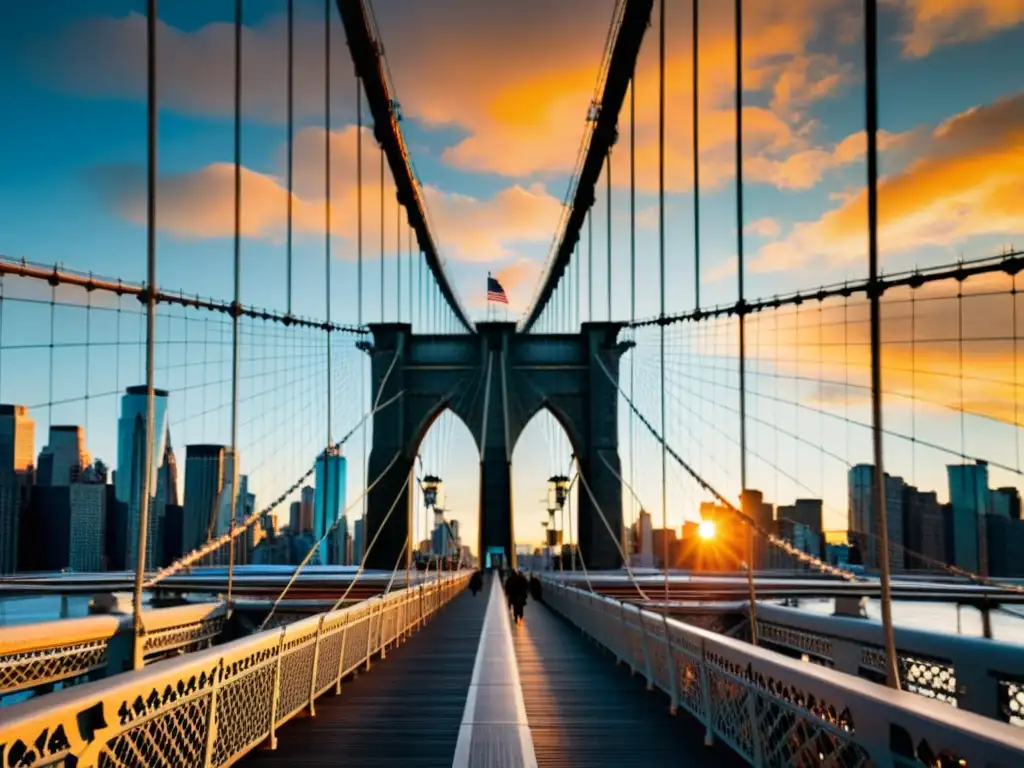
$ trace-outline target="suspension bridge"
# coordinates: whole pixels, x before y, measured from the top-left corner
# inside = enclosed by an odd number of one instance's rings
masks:
[[[125,18],[83,20],[93,58],[66,73],[80,40],[62,38],[57,55],[66,91],[95,76],[104,96],[146,105],[100,121],[114,142],[136,149],[134,165],[95,160],[89,217],[118,216],[101,247],[37,221],[10,221],[18,248],[34,228],[48,247],[0,256],[0,764],[5,766],[492,765],[1019,766],[1024,758],[1024,596],[1018,286],[1024,253],[986,238],[969,256],[936,255],[938,223],[921,236],[929,249],[920,265],[886,255],[887,240],[905,242],[941,201],[918,205],[907,176],[975,178],[1001,145],[989,124],[983,148],[967,139],[974,120],[1024,127],[1019,89],[917,133],[884,130],[879,111],[889,30],[877,0],[854,4],[849,62],[802,64],[864,80],[851,139],[782,160],[770,154],[808,142],[817,118],[798,126],[828,78],[777,69],[785,20],[825,25],[827,10],[793,7],[782,21],[760,1],[617,0],[603,4],[592,99],[575,104],[577,155],[550,161],[567,181],[544,258],[531,261],[535,286],[502,320],[460,287],[483,276],[478,249],[502,250],[500,204],[535,205],[548,192],[519,185],[486,212],[473,184],[449,194],[431,180],[447,118],[403,88],[390,69],[418,40],[370,0],[287,1],[274,16],[232,0],[207,24],[152,0]],[[856,162],[864,172],[821,221],[781,234],[757,185],[804,190],[801,174]],[[499,175],[525,151],[508,129],[530,130],[528,110],[549,83],[538,74],[511,117],[499,98],[485,165],[469,137],[439,153],[445,162]],[[517,567],[532,579],[525,622],[512,622],[502,579]],[[516,262],[487,281],[488,302],[517,296]],[[550,492],[540,517],[527,515],[521,471]],[[949,205],[949,218],[989,199],[973,188]],[[765,278],[771,258],[795,264],[789,283]],[[211,134],[183,126],[184,114],[213,112]],[[879,163],[902,151],[911,158],[882,177]],[[180,81],[199,62],[210,67],[208,80]],[[127,39],[135,56],[119,67],[117,45]],[[1019,169],[1019,147],[995,164]],[[545,526],[541,546],[525,520]]]

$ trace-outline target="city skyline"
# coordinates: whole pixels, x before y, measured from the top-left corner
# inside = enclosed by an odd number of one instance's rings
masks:
[[[582,15],[572,2],[539,13],[447,0],[431,13],[381,1],[376,12],[403,115],[402,126],[424,184],[426,201],[455,286],[475,317],[483,317],[486,272],[500,278],[515,312],[526,305],[555,225],[598,68],[611,2]],[[142,82],[121,75],[141,72],[142,2],[109,0],[53,17],[42,4],[18,7],[1,50],[0,93],[22,111],[0,131],[16,185],[0,189],[3,252],[139,281],[144,265],[139,195],[144,149]],[[990,14],[982,2],[947,7],[930,20],[913,0],[895,0],[880,9],[882,271],[998,254],[1024,232],[1020,216],[997,201],[1015,198],[1020,152],[1011,139],[1022,124],[1022,93],[1013,73],[1024,67],[1020,13]],[[748,296],[770,295],[864,275],[859,229],[865,164],[858,6],[831,2],[814,21],[803,3],[750,3],[745,26],[745,232]],[[230,183],[230,46],[207,45],[231,18],[231,2],[162,9],[160,168],[158,203],[160,283],[176,290],[224,297],[231,294]],[[921,309],[918,375],[912,382],[898,344],[903,323],[892,320],[886,425],[917,440],[886,437],[886,470],[942,494],[949,451],[992,461],[993,485],[1020,485],[1017,363],[1002,343],[974,340],[974,327],[1009,323],[1014,301],[964,302],[963,362],[935,340],[943,322]],[[868,431],[847,426],[835,445],[809,449],[778,431],[790,424],[803,441],[834,432],[837,416],[871,422],[863,388],[835,389],[833,380],[864,383],[858,320],[847,326],[853,343],[823,342],[808,310],[802,333],[773,333],[770,320],[749,319],[752,417],[748,482],[781,500],[819,494],[829,528],[838,528],[846,516],[846,468],[871,459]],[[282,182],[285,102],[283,17],[277,8],[247,6],[243,42],[243,303],[285,310]],[[355,86],[343,57],[337,57],[332,112],[332,181],[338,225],[333,245],[332,320],[350,323],[409,317],[407,281],[402,302],[395,295],[394,195],[385,190],[385,307],[380,307],[377,149],[364,114],[364,281],[361,302],[355,294],[354,221]],[[701,95],[701,305],[732,301],[736,298],[732,137],[731,10],[704,2]],[[317,165],[322,123],[322,23],[315,3],[297,2],[296,128],[296,230],[293,292],[304,315],[324,315],[323,254]],[[668,8],[667,280],[666,312],[689,310],[695,301],[692,202],[688,8],[680,2]],[[4,349],[0,401],[48,406],[46,424],[82,424],[99,456],[112,457],[115,433],[105,398],[60,405],[83,394],[81,380],[53,375],[42,350]],[[657,314],[656,130],[657,46],[649,32],[638,64],[637,316]],[[730,371],[705,387],[694,414],[664,430],[674,446],[706,445],[700,471],[722,489],[739,489],[739,456],[706,422],[725,422],[737,356],[734,341],[697,355],[698,340],[677,337],[678,354]],[[514,457],[518,531],[541,537],[543,483],[556,468],[549,451],[551,419],[547,414],[529,425]],[[627,409],[620,404],[620,452],[644,506],[660,519],[660,469],[660,452],[642,433],[628,446]],[[328,439],[312,429],[276,448],[288,456],[279,473],[252,472],[258,498],[272,498],[310,466]],[[613,156],[612,271],[626,276],[629,254],[627,125]],[[477,483],[473,443],[456,419],[444,474],[456,510],[475,509]],[[117,392],[140,371],[141,350],[97,348],[89,364],[92,392]],[[211,441],[228,445],[229,413],[193,399],[183,416],[181,445]],[[581,316],[605,317],[607,213],[603,185],[594,208],[594,308],[583,291]],[[4,346],[12,346],[12,328],[24,328],[23,346],[48,343],[47,306],[20,304],[5,301]],[[668,516],[675,525],[694,518],[700,499],[672,467]],[[334,440],[366,412],[365,400],[334,398]],[[80,312],[58,305],[56,341],[80,341]],[[39,211],[56,206],[77,235],[70,250],[62,228],[38,226]],[[471,34],[452,52],[442,27],[455,11]],[[802,355],[823,381],[814,391],[771,375],[799,376]],[[637,379],[648,388],[651,337],[638,334]],[[629,280],[613,280],[613,315],[629,315]],[[95,320],[95,340],[138,331],[133,324]],[[364,477],[359,435],[346,447],[351,477]],[[70,119],[77,126],[73,148],[43,127]],[[1009,291],[1010,278],[965,282],[965,291]],[[239,455],[267,457],[267,442],[255,428]],[[161,362],[161,384],[173,394],[186,388],[185,379]],[[524,126],[512,120],[526,93],[540,116]],[[955,285],[937,285],[925,294],[951,311]],[[213,74],[196,90],[178,87],[196,66]],[[302,351],[310,377],[326,376],[323,359]],[[165,311],[157,337],[173,338],[177,313]],[[797,406],[772,401],[776,397],[828,413],[801,422]],[[325,422],[326,407],[310,398],[308,425]],[[56,350],[57,370],[81,364],[71,351]],[[201,361],[201,335],[194,333],[185,360]],[[466,540],[475,541],[476,515],[462,513]],[[644,411],[657,413],[657,398],[639,394]],[[219,382],[212,359],[198,378]],[[209,322],[210,335],[228,334],[224,322]],[[489,66],[503,57],[521,66]],[[943,379],[959,378],[962,394]],[[210,386],[211,401],[226,388]]]

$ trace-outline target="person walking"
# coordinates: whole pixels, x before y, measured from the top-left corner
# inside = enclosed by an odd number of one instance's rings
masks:
[[[513,617],[516,623],[521,623],[524,617],[524,608],[527,600],[528,590],[528,581],[524,574],[520,572],[514,572],[510,579],[512,582],[512,597]]]
[[[482,588],[483,577],[481,571],[475,571],[470,580],[469,586],[473,596],[476,596],[477,594]]]

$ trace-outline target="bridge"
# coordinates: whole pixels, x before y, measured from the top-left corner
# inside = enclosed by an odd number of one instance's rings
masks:
[[[997,238],[1024,231],[1024,220],[995,200],[1016,199],[1024,96],[998,75],[942,63],[945,50],[991,51],[1000,68],[1021,52],[1022,17],[948,10],[923,23],[913,6],[865,0],[841,10],[786,4],[619,0],[600,7],[499,9],[447,0],[429,12],[372,0],[290,1],[271,11],[239,0],[198,11],[145,1],[145,13],[70,16],[60,29],[25,8],[10,19],[40,75],[0,83],[34,120],[65,113],[87,138],[73,152],[40,129],[0,134],[11,165],[45,160],[38,179],[0,214],[0,273],[0,766],[489,765],[1019,766],[1024,760],[1024,599],[1018,287],[1023,254]],[[942,71],[953,85],[918,114],[921,71]],[[61,208],[76,237],[31,210],[32,198]],[[513,621],[510,604],[529,583],[523,622]]]

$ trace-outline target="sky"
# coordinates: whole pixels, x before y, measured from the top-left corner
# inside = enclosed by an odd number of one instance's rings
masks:
[[[613,0],[499,2],[374,0],[373,6],[404,133],[446,269],[472,317],[486,318],[485,276],[493,272],[509,293],[511,319],[527,308],[558,226],[613,12]],[[362,281],[357,208],[357,87],[336,11],[331,26],[331,120],[326,127],[323,5],[296,1],[291,294],[286,254],[287,186],[286,16],[284,0],[247,0],[243,9],[241,299],[246,304],[323,319],[330,294],[332,321],[349,324],[423,317],[419,258],[410,258],[409,241],[365,113],[362,120]],[[84,5],[45,0],[12,8],[0,35],[0,99],[15,106],[0,124],[0,254],[132,281],[145,278],[145,3],[140,0],[98,0]],[[882,0],[880,21],[880,266],[885,273],[999,254],[1024,239],[1024,90],[1024,6],[1013,0]],[[667,0],[665,251],[659,252],[657,20],[647,33],[636,71],[634,124],[624,111],[611,163],[611,215],[603,175],[592,216],[594,240],[582,239],[578,277],[546,321],[553,330],[610,317],[624,321],[662,311],[659,275],[664,264],[665,313],[713,305],[738,299],[733,26],[731,3],[702,2],[699,41],[699,269],[695,251],[691,3]],[[744,293],[748,300],[866,276],[863,4],[854,0],[747,0],[744,18],[743,115]],[[964,282],[962,302],[952,281],[888,299],[883,327],[888,469],[945,496],[944,465],[963,455],[992,460],[993,485],[1020,484],[1015,297],[1011,278],[994,276]],[[748,319],[748,484],[783,504],[800,495],[826,498],[826,528],[846,526],[846,466],[871,459],[867,429],[865,305],[856,299]],[[228,0],[162,6],[158,50],[159,86],[158,283],[165,288],[230,300],[233,293],[233,5]],[[91,451],[104,458],[115,456],[116,392],[141,378],[138,303],[86,296],[62,289],[51,316],[49,288],[7,278],[0,340],[0,400],[34,405],[40,449],[49,423],[87,423]],[[638,331],[622,372],[640,410],[658,416],[665,391],[667,440],[707,479],[733,497],[739,490],[737,331],[734,319],[668,327],[663,388],[658,328]],[[326,439],[326,346],[315,333],[246,322],[239,449],[262,502],[291,484]],[[158,323],[158,379],[170,390],[173,443],[230,441],[230,324],[227,317],[171,308]],[[549,415],[540,414],[520,440],[514,458],[516,528],[526,540],[540,539],[546,477],[568,464],[569,444]],[[470,543],[476,539],[477,455],[465,425],[447,415],[430,431],[421,453],[446,480],[446,502]],[[624,473],[633,478],[638,502],[627,498],[627,520],[641,506],[661,515],[661,449],[620,407]],[[336,441],[359,422],[368,401],[363,360],[349,335],[333,346],[331,436]],[[665,521],[695,520],[702,495],[690,479],[670,465]],[[630,282],[630,132],[635,136],[635,282]],[[326,142],[330,144],[331,242],[327,283],[324,202]],[[362,430],[346,446],[352,478],[362,476]],[[360,506],[355,480],[348,491],[354,510]]]

